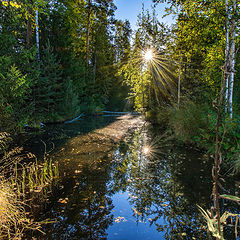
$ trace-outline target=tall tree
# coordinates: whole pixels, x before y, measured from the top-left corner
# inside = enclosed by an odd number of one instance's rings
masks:
[[[160,99],[164,102],[169,102],[176,96],[176,83],[173,76],[171,67],[169,63],[168,54],[166,50],[166,45],[169,38],[169,32],[168,28],[157,20],[157,16],[154,8],[152,16],[150,12],[143,9],[142,13],[138,17],[138,28],[135,34],[129,60],[122,68],[120,72],[124,75],[126,82],[131,87],[131,94],[136,110],[153,108],[160,105]],[[149,59],[144,55],[150,54]]]

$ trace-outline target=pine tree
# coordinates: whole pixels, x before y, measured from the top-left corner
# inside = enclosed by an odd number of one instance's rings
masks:
[[[36,96],[35,97],[36,101],[35,114],[35,118],[39,119],[43,121],[49,120],[53,120],[62,112],[61,105],[63,102],[64,91],[62,79],[62,72],[61,67],[54,54],[51,46],[49,41],[48,41],[44,50],[43,49],[40,65],[40,73],[38,81],[35,87]]]

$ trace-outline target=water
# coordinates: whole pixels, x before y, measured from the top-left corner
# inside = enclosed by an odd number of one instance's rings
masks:
[[[157,129],[145,124],[140,120],[129,120],[117,122],[115,118],[100,117],[81,120],[69,125],[57,125],[49,126],[46,134],[42,136],[48,151],[54,149],[49,155],[59,164],[60,172],[60,180],[57,188],[49,199],[46,209],[38,215],[38,219],[56,219],[55,223],[46,225],[43,230],[47,233],[44,237],[36,235],[37,239],[89,239],[130,240],[181,239],[210,239],[207,235],[203,218],[199,213],[197,205],[205,209],[209,209],[211,202],[210,196],[212,188],[211,171],[211,162],[205,154],[194,150],[189,147],[180,147],[169,139],[166,135],[160,134]],[[36,138],[31,145],[32,150],[41,154],[41,142]],[[126,135],[127,123],[132,130],[124,139],[119,141],[119,136]],[[233,239],[233,234],[230,230],[226,239]]]

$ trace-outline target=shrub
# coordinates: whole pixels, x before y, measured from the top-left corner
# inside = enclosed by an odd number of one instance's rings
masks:
[[[156,122],[162,127],[169,127],[169,124],[172,117],[173,111],[174,113],[174,108],[170,106],[165,106],[167,107],[161,108],[157,111],[156,118]]]
[[[173,111],[174,108],[171,106],[162,106],[156,109],[152,109],[148,111],[145,113],[146,119],[151,121],[152,122],[157,123],[161,128],[165,128],[169,127],[169,124]]]
[[[183,104],[183,106],[179,109],[173,109],[173,110],[170,117],[170,121],[169,123],[171,128],[173,129],[174,133],[178,139],[186,143],[192,143],[195,141],[196,137],[200,136],[201,132],[201,129],[208,129],[208,120],[206,112],[206,106],[202,105],[197,105],[191,102],[187,102]]]

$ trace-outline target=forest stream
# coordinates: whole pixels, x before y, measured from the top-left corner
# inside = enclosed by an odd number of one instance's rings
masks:
[[[40,157],[46,149],[51,159],[59,164],[59,180],[43,211],[38,214],[38,222],[48,218],[56,221],[43,226],[44,235],[36,233],[28,239],[47,239],[51,240],[80,239],[140,240],[171,239],[208,239],[205,222],[196,205],[208,210],[211,205],[211,194],[212,188],[211,171],[212,163],[207,155],[190,147],[182,147],[175,143],[165,134],[161,134],[157,127],[145,122],[141,116],[123,115],[125,116],[113,117],[104,116],[98,117],[87,117],[69,124],[63,124],[49,125],[41,136],[37,136],[28,143],[28,149]],[[230,228],[225,233],[225,239],[234,239],[234,231]],[[235,206],[225,202],[224,206],[234,212]],[[231,189],[234,191],[234,184]]]

